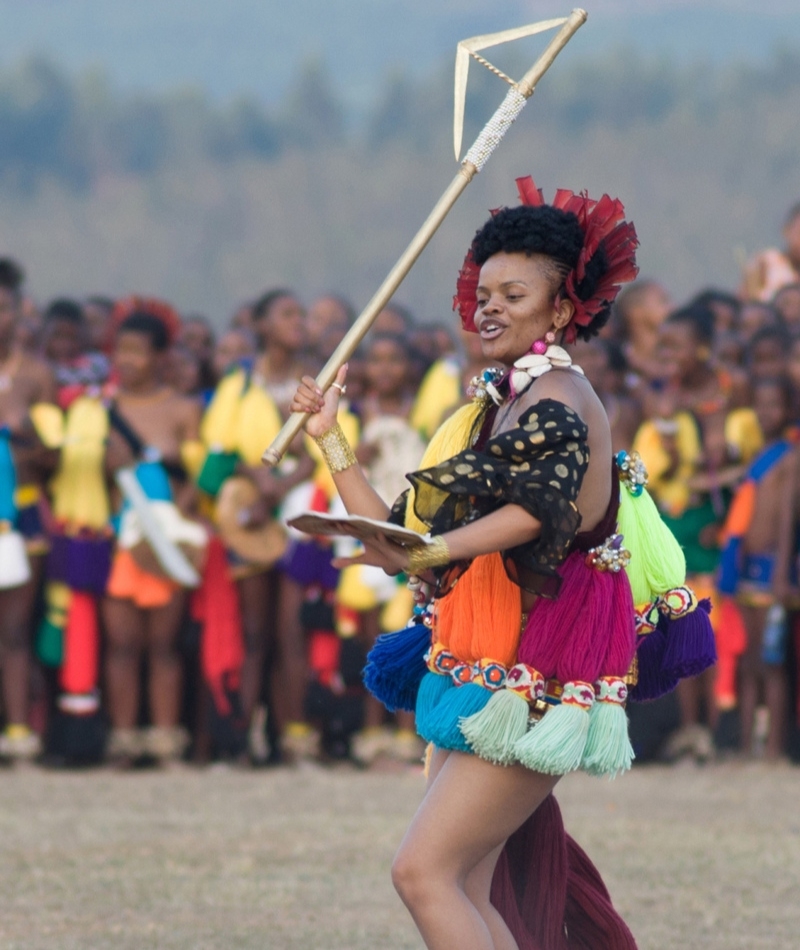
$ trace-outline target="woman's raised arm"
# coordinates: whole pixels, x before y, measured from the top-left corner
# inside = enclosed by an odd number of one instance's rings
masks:
[[[390,513],[390,509],[368,482],[337,421],[340,395],[344,392],[347,369],[346,364],[340,370],[335,381],[325,394],[310,375],[303,377],[291,404],[291,412],[310,413],[304,427],[306,432],[318,445],[332,474],[336,487],[348,513],[385,521]]]

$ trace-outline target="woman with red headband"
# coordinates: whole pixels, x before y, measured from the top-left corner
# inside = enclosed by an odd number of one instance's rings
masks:
[[[366,685],[391,708],[415,708],[419,733],[432,745],[427,793],[396,856],[392,878],[431,950],[562,950],[569,947],[628,950],[636,946],[589,859],[564,832],[552,791],[562,774],[580,769],[602,775],[627,770],[632,760],[624,704],[634,677],[638,635],[650,622],[652,645],[644,659],[643,696],[669,689],[682,668],[708,662],[707,616],[682,588],[681,560],[643,489],[644,474],[631,456],[613,462],[609,424],[601,402],[562,344],[592,336],[604,324],[620,284],[635,277],[636,234],[620,203],[605,196],[599,202],[561,190],[549,206],[529,178],[517,181],[523,205],[496,212],[477,233],[461,272],[455,304],[466,328],[478,333],[490,368],[474,380],[475,400],[452,416],[433,437],[419,471],[408,475],[413,487],[389,511],[369,486],[334,422],[344,371],[325,395],[306,377],[291,407],[310,414],[305,430],[320,444],[348,511],[431,533],[426,543],[406,549],[379,534],[360,560],[409,577],[416,594],[415,623],[378,641],[365,673]],[[655,558],[631,558],[627,534],[656,538],[659,552]],[[695,617],[690,635],[666,629],[681,613]]]

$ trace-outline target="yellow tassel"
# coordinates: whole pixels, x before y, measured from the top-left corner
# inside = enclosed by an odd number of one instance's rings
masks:
[[[64,439],[59,468],[51,483],[54,518],[66,524],[67,530],[89,529],[102,530],[107,524],[111,515],[104,468],[105,452],[105,441],[108,435],[108,418],[106,410],[100,399],[83,395],[74,401],[67,412],[64,428]]]
[[[469,447],[471,434],[477,419],[484,410],[485,404],[479,401],[473,401],[457,410],[452,416],[443,423],[434,435],[420,463],[419,469],[432,467]],[[420,533],[427,533],[428,527],[415,513],[415,491],[412,487],[406,509],[405,526]],[[435,511],[444,499],[445,493],[431,487],[426,493],[425,510]]]

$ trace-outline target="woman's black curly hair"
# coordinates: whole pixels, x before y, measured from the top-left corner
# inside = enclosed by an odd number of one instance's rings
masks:
[[[479,268],[496,253],[523,253],[527,255],[540,254],[552,259],[553,297],[563,291],[565,278],[576,267],[584,242],[584,233],[576,214],[548,205],[522,205],[499,210],[478,230],[471,246],[472,258]],[[608,259],[602,244],[586,264],[585,276],[575,287],[578,297],[585,301],[591,298],[608,267]],[[577,336],[582,339],[588,339],[597,334],[610,317],[611,307],[607,305],[599,310],[588,326],[577,326]]]

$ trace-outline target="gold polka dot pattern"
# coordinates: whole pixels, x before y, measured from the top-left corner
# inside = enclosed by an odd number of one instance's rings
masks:
[[[482,448],[464,451],[436,466],[407,476],[415,487],[415,512],[437,535],[471,522],[507,504],[519,505],[541,522],[540,535],[536,540],[502,552],[507,572],[511,579],[525,589],[546,596],[557,596],[560,578],[556,569],[566,557],[580,524],[580,517],[575,504],[588,463],[587,426],[571,409],[558,401],[547,399],[541,401],[522,415],[514,428],[490,437]],[[450,565],[442,574],[442,593],[446,592],[468,565]]]

